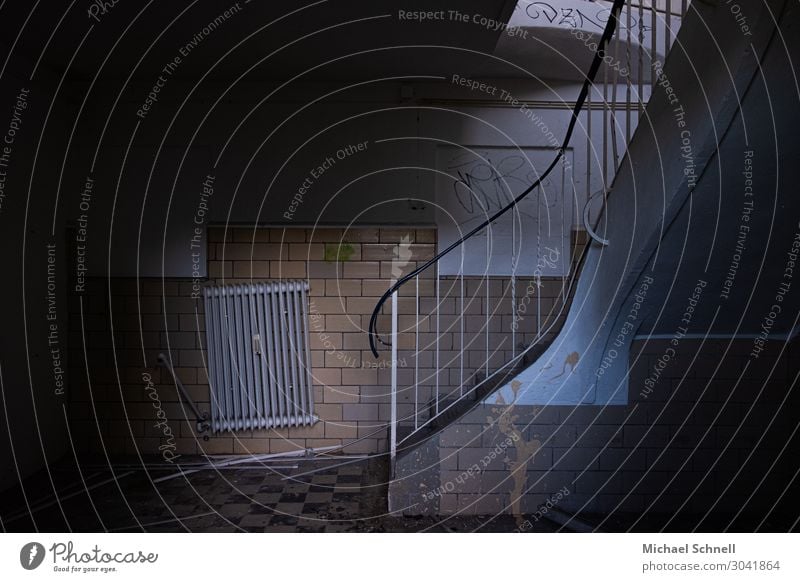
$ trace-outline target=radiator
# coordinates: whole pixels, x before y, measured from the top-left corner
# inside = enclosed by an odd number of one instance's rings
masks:
[[[204,288],[207,355],[211,401],[211,427],[214,432],[264,428],[309,425],[315,422],[307,323],[307,281],[282,281],[254,284],[214,286]]]

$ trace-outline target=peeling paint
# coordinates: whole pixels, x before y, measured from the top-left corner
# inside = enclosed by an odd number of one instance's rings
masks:
[[[519,521],[521,517],[521,501],[527,480],[527,468],[541,448],[542,442],[538,439],[525,440],[522,432],[514,423],[520,416],[514,413],[518,391],[521,387],[521,383],[515,380],[510,383],[514,396],[512,403],[502,408],[505,403],[502,395],[498,393],[496,402],[499,406],[491,408],[492,412],[496,417],[488,416],[487,420],[490,426],[496,421],[500,432],[510,438],[516,443],[516,460],[505,457],[505,462],[510,472],[514,485],[511,492],[511,512]],[[532,412],[534,416],[539,412],[535,407]]]

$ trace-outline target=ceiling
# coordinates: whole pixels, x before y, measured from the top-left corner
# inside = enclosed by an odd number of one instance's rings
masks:
[[[194,2],[118,2],[105,13],[97,9],[92,17],[87,12],[86,3],[77,3],[66,13],[67,2],[38,3],[32,13],[29,3],[11,3],[3,7],[0,28],[6,51],[19,31],[25,26],[12,56],[28,64],[41,59],[40,71],[59,77],[66,69],[68,80],[91,80],[101,70],[100,79],[124,79],[130,76],[149,82],[188,45],[196,41],[171,76],[194,80],[207,73],[211,79],[231,79],[247,71],[252,80],[287,80],[301,74],[304,80],[355,80],[398,75],[448,75],[454,70],[466,70],[475,76],[519,76],[515,69],[503,66],[491,57],[501,32],[450,17],[449,9],[499,22],[507,22],[514,8],[515,0],[489,0],[431,1],[420,3],[425,11],[437,13],[438,20],[419,21],[400,13],[419,9],[387,1],[329,0],[282,3],[267,1],[198,0]],[[47,50],[42,53],[43,41],[53,35]]]

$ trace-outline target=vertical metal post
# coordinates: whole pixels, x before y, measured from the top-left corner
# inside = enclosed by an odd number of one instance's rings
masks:
[[[665,59],[671,47],[671,13],[672,11],[671,0],[666,0],[665,13],[665,23],[664,46],[664,51]]]
[[[541,322],[541,288],[539,285],[541,282],[541,273],[534,272],[534,278],[538,276],[539,280],[534,282],[534,287],[536,295],[537,304],[536,311],[537,339],[540,337],[540,331],[542,327]],[[540,263],[542,263],[541,258],[542,254],[541,247],[541,220],[537,220],[537,268]],[[540,217],[544,213],[541,206],[542,194],[542,187],[540,184],[537,189],[537,213]],[[587,185],[588,183],[588,172],[587,174]]]
[[[603,64],[603,77],[602,112],[602,127],[603,131],[602,138],[602,172],[603,188],[606,192],[608,185],[608,152],[609,148],[608,133],[608,110],[609,106],[608,99],[608,66]]]
[[[586,129],[587,140],[586,153],[586,204],[590,200],[592,192],[591,193],[592,184],[591,186],[593,144],[592,137],[592,92],[593,86],[590,86],[586,100],[586,112],[587,116]],[[539,186],[541,197],[541,185],[540,188]],[[591,206],[589,210],[591,211]]]
[[[459,396],[463,396],[464,370],[464,361],[465,347],[464,343],[465,321],[466,316],[464,306],[464,297],[465,293],[464,284],[464,274],[462,269],[460,285],[460,307],[461,311],[460,324],[460,361],[459,368],[460,366],[459,375]]]
[[[491,262],[490,257],[490,249],[489,242],[491,234],[491,226],[489,226],[486,239],[486,256],[485,283],[486,287],[485,320],[485,352],[484,377],[488,379],[489,373],[489,338],[490,316],[490,284],[489,267]]]
[[[390,457],[392,468],[396,457],[397,439],[397,372],[398,330],[398,293],[396,289],[392,295],[392,303],[391,326],[392,330],[391,367],[391,389],[390,450]]]
[[[652,29],[651,34],[651,56],[650,60],[651,68],[650,66],[651,74],[651,87],[655,87],[656,82],[655,75],[652,73],[653,69],[652,65],[657,59],[657,9],[656,0],[653,0],[652,5],[651,25]],[[666,60],[666,53],[665,55],[664,54]],[[652,95],[652,88],[651,93]]]
[[[644,28],[644,10],[643,1],[640,0],[638,6],[638,40],[639,44],[638,49],[638,89],[637,93],[638,109],[638,115],[637,120],[641,119],[644,108],[643,98],[644,76],[644,44],[645,40],[643,26]]]
[[[435,414],[438,415],[439,409],[439,381],[441,369],[440,364],[440,280],[438,264],[437,263],[436,272],[436,300],[435,304],[436,316],[436,320],[435,324],[436,330],[435,367]]]
[[[565,163],[568,152],[565,151],[561,166],[561,191],[562,195],[561,214],[562,233],[561,234],[561,249],[569,248],[569,243],[571,231],[571,218],[569,221],[566,212],[566,163]],[[572,255],[571,251],[567,252],[562,251],[560,255],[561,259],[566,262],[567,276],[561,278],[562,287],[561,292],[562,301],[566,304],[566,285],[567,278],[570,274]],[[537,311],[541,313],[541,293],[537,293],[539,300],[537,307]],[[537,323],[537,338],[541,323],[541,316],[540,314]],[[554,301],[547,319],[552,315],[555,307],[555,301]]]
[[[618,74],[619,69],[615,66],[612,79],[613,86],[612,91],[611,120],[612,120],[610,130],[612,142],[612,175],[616,175],[619,164],[619,157],[617,143],[618,136],[617,133],[618,128],[617,109],[617,88],[619,83]],[[618,34],[616,41],[614,41],[614,63],[619,64],[619,39],[621,35]]]
[[[512,239],[511,262],[511,309],[512,317],[516,310],[516,270],[517,266],[516,243],[516,222],[518,209],[516,206],[513,210],[514,214],[512,216]],[[512,325],[511,327],[512,351],[512,360],[516,355],[516,327]],[[537,261],[539,258],[537,255]]]
[[[414,427],[416,431],[418,428],[418,401],[419,379],[419,307],[420,303],[419,296],[419,277],[416,277],[416,291],[415,314],[415,360],[414,411]]]
[[[632,73],[631,56],[631,28],[632,24],[631,5],[628,3],[627,10],[626,39],[626,69],[628,74],[626,76],[626,123],[625,146],[626,150],[631,140],[631,112],[632,82],[631,77]]]

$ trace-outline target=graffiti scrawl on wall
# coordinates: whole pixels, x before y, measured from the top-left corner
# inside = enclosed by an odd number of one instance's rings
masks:
[[[564,276],[568,274],[569,234],[572,217],[570,212],[573,187],[571,169],[556,170],[513,209],[467,241],[460,251],[447,254],[439,263],[441,275],[525,275]],[[538,173],[552,161],[554,152],[548,148],[485,147],[477,146],[454,147],[448,146],[437,149],[437,164],[438,173],[436,193],[440,252],[507,205],[538,178]]]
[[[586,0],[574,0],[570,3],[560,2],[546,2],[542,1],[530,2],[524,0],[517,5],[516,9],[530,21],[528,25],[536,25],[555,26],[603,31],[610,15],[610,3],[603,3]],[[633,9],[630,16],[630,30],[645,32],[652,29],[649,21],[645,18],[640,21],[638,11]],[[628,19],[627,12],[624,12],[618,25],[621,30],[625,30],[628,25]],[[650,11],[645,13],[650,17]]]

